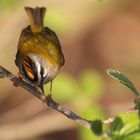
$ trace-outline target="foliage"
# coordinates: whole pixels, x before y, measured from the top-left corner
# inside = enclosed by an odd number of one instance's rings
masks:
[[[101,120],[94,120],[92,123],[91,129],[93,132],[94,133],[97,135],[101,135],[102,134],[102,130],[103,124]]]
[[[67,74],[61,74],[54,80],[53,87],[54,98],[59,101],[67,102],[69,99],[69,101],[73,101],[75,104],[76,108],[78,108],[81,113],[81,116],[85,118],[90,120],[94,120],[91,129],[93,133],[84,128],[80,128],[79,130],[80,138],[82,140],[86,139],[91,140],[95,140],[93,139],[100,140],[104,139],[109,140],[139,140],[140,138],[140,122],[139,117],[137,112],[132,112],[119,114],[114,117],[114,121],[110,124],[104,124],[100,119],[102,119],[104,115],[101,109],[97,103],[96,104],[96,100],[100,98],[103,88],[103,81],[101,76],[98,72],[94,71],[95,72],[88,70],[79,74],[78,79],[77,81],[74,77],[73,77]],[[128,79],[124,74],[120,72],[115,70],[110,69],[108,70],[107,71],[108,75],[118,80],[122,84],[129,88],[134,94],[136,98],[136,107],[139,111],[140,105],[139,96],[139,92],[134,85],[131,80]],[[50,87],[45,87],[46,91],[48,91]],[[66,96],[62,96],[62,92],[64,95]],[[93,100],[95,100],[95,103],[93,103]],[[57,92],[57,94],[54,93]],[[78,103],[77,101],[78,98]],[[83,104],[78,104],[81,103]],[[94,110],[93,108],[94,105]]]
[[[113,140],[140,140],[140,122],[138,114],[135,112],[131,112],[127,113],[124,113],[116,116],[111,126],[108,130],[108,134],[111,138]]]
[[[133,112],[122,113],[115,116],[113,122],[107,126],[103,133],[101,133],[102,131],[102,125],[105,126],[105,124],[102,124],[99,119],[97,122],[97,120],[93,121],[94,127],[92,126],[91,128],[93,132],[97,135],[101,134],[103,135],[99,138],[101,139],[112,140],[140,140],[140,120],[139,116],[140,108],[140,102],[139,93],[135,86],[134,85],[124,74],[120,72],[115,70],[110,69],[106,71],[110,76],[120,81],[120,83],[121,83],[129,88],[134,94],[136,98],[135,104],[136,102],[136,107],[134,108],[138,109],[138,112],[135,111]],[[95,122],[97,123],[95,128]]]
[[[112,77],[120,81],[120,83],[121,83],[126,86],[133,92],[136,97],[136,98],[135,102],[136,100],[135,104],[136,102],[136,107],[138,110],[139,116],[140,114],[140,97],[139,99],[140,95],[140,94],[134,85],[124,74],[120,72],[115,70],[110,69],[106,71],[108,72],[107,73]]]
[[[112,77],[120,81],[120,83],[121,83],[126,86],[133,91],[133,92],[137,97],[139,94],[139,93],[132,82],[122,73],[118,71],[110,69],[106,71],[108,72],[107,73]]]
[[[99,133],[100,135],[102,131],[101,123],[98,124],[97,122],[96,127],[92,127],[92,131],[94,131],[94,133],[98,136],[99,134],[99,140],[105,139],[108,140],[140,140],[140,120],[138,114],[135,112],[127,112],[129,113],[124,113],[117,115],[114,119],[114,120],[103,133],[100,137]],[[99,119],[98,121],[100,122]],[[93,123],[94,125],[94,122]]]

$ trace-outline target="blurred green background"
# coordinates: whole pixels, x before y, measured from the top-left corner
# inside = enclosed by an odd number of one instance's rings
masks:
[[[45,19],[45,25],[55,31],[61,43],[65,57],[66,62],[60,73],[54,81],[53,86],[53,98],[60,103],[66,106],[78,114],[87,119],[105,119],[118,113],[126,111],[133,106],[134,97],[127,88],[125,88],[118,83],[106,75],[106,69],[111,68],[121,71],[131,78],[139,89],[140,73],[140,38],[140,1],[136,0],[84,0],[86,1],[76,0],[67,1],[63,0],[38,0],[0,0],[0,64],[9,69],[16,74],[18,71],[14,63],[18,40],[22,29],[28,25],[29,23],[27,15],[24,10],[25,6],[35,7],[36,6],[42,6],[47,7],[47,13]],[[50,109],[48,111],[41,102],[26,91],[20,88],[16,88],[7,80],[0,80],[0,139],[5,140],[27,139],[36,140],[66,140],[96,140],[100,139],[93,135],[91,131],[84,128],[55,111]],[[48,92],[48,87],[46,84],[45,91]]]

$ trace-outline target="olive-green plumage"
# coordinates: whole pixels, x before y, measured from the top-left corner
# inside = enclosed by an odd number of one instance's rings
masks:
[[[44,27],[43,21],[44,19],[46,9],[43,7],[41,8],[37,7],[33,9],[29,7],[25,7],[25,9],[29,17],[30,21],[30,25],[23,29],[19,40],[17,53],[15,62],[22,76],[26,81],[35,86],[39,86],[43,91],[43,85],[53,80],[57,74],[59,70],[64,64],[64,57],[62,52],[60,43],[56,35],[52,30],[47,27]]]

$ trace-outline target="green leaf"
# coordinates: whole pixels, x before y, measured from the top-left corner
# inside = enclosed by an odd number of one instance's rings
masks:
[[[101,120],[94,120],[92,123],[91,129],[93,133],[97,135],[101,135],[103,131],[103,125]]]
[[[82,117],[87,119],[88,120],[93,120],[97,119],[97,118],[102,120],[104,117],[105,117],[103,112],[97,103],[93,104],[93,102],[90,106],[86,106],[88,107],[83,109],[85,110],[82,109],[83,111],[84,112],[80,113],[80,117],[81,115]],[[99,136],[93,132],[88,129],[84,127],[79,127],[78,132],[79,130],[79,139],[82,140],[102,140],[102,137]],[[82,102],[80,101],[79,101],[80,103]],[[84,102],[81,103],[84,104]],[[94,105],[94,110],[93,108]],[[107,138],[106,140],[108,140]]]
[[[108,69],[107,72],[107,74],[115,79],[119,80],[120,82],[121,83],[126,86],[130,89],[131,89],[133,93],[137,96],[139,96],[139,93],[132,82],[122,73],[116,70],[110,69]]]
[[[140,140],[140,122],[137,112],[131,112],[127,113],[124,113],[117,115],[111,126],[108,131],[109,132],[108,134],[112,139],[113,140]]]
[[[112,124],[111,131],[113,132],[118,131],[123,127],[123,123],[120,117],[116,117],[113,122]]]

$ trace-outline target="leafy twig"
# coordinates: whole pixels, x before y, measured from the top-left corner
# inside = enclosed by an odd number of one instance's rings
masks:
[[[102,120],[95,120],[93,121],[84,119],[78,115],[71,111],[65,107],[54,101],[50,95],[46,96],[40,92],[37,88],[33,86],[28,83],[27,83],[23,80],[19,78],[18,78],[9,71],[0,65],[0,78],[6,78],[13,82],[14,86],[19,86],[30,92],[31,94],[39,99],[45,103],[48,107],[52,108],[61,113],[70,119],[74,121],[87,128],[92,130],[96,135],[102,135],[102,130],[103,124],[111,124],[114,120],[115,117],[109,118],[105,120],[101,121]],[[121,73],[117,71],[113,71],[111,70],[107,72],[114,77],[119,80],[125,85],[128,87],[134,92],[138,93],[136,89],[133,84],[132,84],[130,80],[129,80]]]
[[[121,83],[126,86],[130,89],[131,89],[131,91],[136,95],[134,96],[139,96],[140,95],[138,91],[132,82],[122,73],[116,70],[110,69],[108,69],[107,72],[108,75],[115,79],[119,80],[120,82]]]
[[[122,73],[116,70],[110,69],[107,70],[108,75],[115,79],[119,80],[120,82],[121,83],[126,86],[133,92],[136,97],[135,98],[135,107],[132,109],[138,109],[138,113],[140,118],[140,93],[139,92],[131,81]]]

